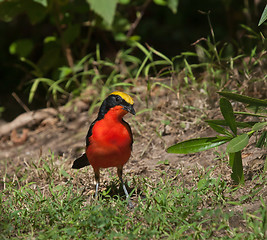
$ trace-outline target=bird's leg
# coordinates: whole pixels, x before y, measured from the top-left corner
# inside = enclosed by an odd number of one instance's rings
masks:
[[[122,178],[122,174],[123,170],[122,166],[118,166],[120,167],[117,167],[117,173],[122,185],[124,192],[126,196],[126,198],[128,201],[129,207],[132,208],[133,208],[133,205],[131,201],[127,190]]]
[[[97,198],[98,191],[100,180],[100,174],[99,169],[94,169],[96,183],[95,198]]]
[[[124,183],[122,178],[122,174],[123,170],[122,171],[122,166],[121,166],[117,168],[117,173],[122,185],[124,192],[126,196],[126,198],[129,198],[129,195]]]

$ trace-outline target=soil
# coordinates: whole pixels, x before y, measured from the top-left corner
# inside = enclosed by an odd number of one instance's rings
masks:
[[[131,91],[138,96],[135,101],[136,116],[126,115],[125,120],[131,125],[134,137],[132,156],[124,168],[125,179],[131,181],[133,176],[145,177],[155,181],[162,177],[174,177],[178,170],[183,176],[186,185],[193,186],[199,179],[199,173],[207,168],[213,169],[211,177],[220,177],[227,181],[230,185],[234,185],[231,179],[231,170],[228,165],[228,160],[224,152],[225,146],[199,153],[186,155],[170,154],[166,152],[167,147],[184,140],[198,137],[215,136],[215,132],[208,127],[204,120],[222,118],[219,110],[217,94],[204,94],[201,89],[188,89],[187,93],[176,94],[165,88],[154,88],[148,100],[145,89],[141,87],[136,87]],[[30,126],[24,126],[24,136],[20,136],[21,128],[13,132],[13,136],[7,135],[1,137],[0,146],[0,176],[8,175],[12,178],[15,174],[19,175],[33,162],[37,162],[40,157],[44,159],[54,154],[56,163],[64,168],[68,174],[77,179],[78,184],[84,184],[87,190],[84,194],[94,193],[94,175],[91,167],[87,167],[78,177],[75,170],[71,169],[74,159],[84,152],[85,139],[90,123],[96,118],[97,110],[91,115],[87,115],[90,104],[85,98],[75,100],[71,106],[61,108],[59,114],[47,118]],[[238,192],[233,198],[237,199],[241,196],[248,194],[255,186],[253,178],[263,172],[266,150],[255,148],[255,137],[251,137],[249,144],[242,153],[246,181],[245,186],[240,188]],[[104,189],[111,180],[111,176],[116,176],[116,170],[110,169],[101,171],[101,189]],[[254,211],[260,206],[260,200],[247,202],[245,207],[250,211]],[[267,187],[263,186],[258,194],[267,202]],[[238,206],[233,206],[231,210],[242,213],[242,208]],[[232,219],[230,225],[243,224]]]

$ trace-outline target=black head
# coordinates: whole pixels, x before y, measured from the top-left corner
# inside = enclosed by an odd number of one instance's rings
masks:
[[[122,92],[117,91],[112,93],[103,101],[99,111],[98,118],[103,118],[106,113],[112,108],[116,106],[122,106],[123,109],[129,112],[134,115],[135,115],[135,111],[133,107],[134,103],[132,98],[127,94]]]

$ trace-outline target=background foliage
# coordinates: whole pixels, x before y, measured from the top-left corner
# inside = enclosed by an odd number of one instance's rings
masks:
[[[142,63],[137,58],[143,57],[132,43],[137,41],[142,44],[147,43],[155,49],[169,57],[177,56],[182,51],[195,51],[196,46],[191,44],[200,39],[210,36],[210,27],[206,16],[209,11],[209,19],[214,28],[214,41],[219,38],[220,42],[215,42],[218,49],[225,47],[224,56],[235,56],[240,53],[249,53],[254,46],[260,45],[254,52],[260,52],[266,42],[260,41],[261,37],[259,30],[266,30],[263,23],[258,29],[257,24],[265,5],[264,1],[252,1],[210,0],[203,2],[191,0],[150,0],[142,1],[114,0],[110,1],[100,0],[78,0],[74,1],[60,0],[1,0],[0,5],[0,30],[3,36],[0,40],[0,48],[1,52],[0,61],[1,65],[0,72],[2,84],[0,106],[10,110],[3,113],[5,119],[10,120],[22,111],[10,94],[15,91],[24,102],[31,101],[30,109],[39,108],[48,104],[62,104],[90,84],[96,75],[95,71],[81,76],[81,72],[99,66],[101,59],[109,59],[109,63],[105,62],[103,69],[103,74],[109,74],[114,70],[106,67],[117,60],[116,64],[123,61],[127,67],[131,63],[137,66]],[[39,81],[35,85],[37,93],[28,98],[34,81]],[[119,81],[123,81],[137,72],[121,75]],[[192,64],[199,63],[199,58],[190,57],[187,61]],[[99,78],[97,84],[104,85],[108,78]],[[55,103],[55,93],[62,94],[59,102]],[[98,56],[94,55],[98,48]],[[131,48],[127,53],[123,52]],[[90,59],[89,64],[85,61]],[[74,78],[69,81],[70,77]]]

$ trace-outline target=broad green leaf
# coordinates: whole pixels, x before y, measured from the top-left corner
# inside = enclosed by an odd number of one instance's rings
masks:
[[[206,138],[201,138],[193,139],[181,142],[170,147],[167,150],[168,153],[174,153],[183,154],[194,153],[207,150],[218,146],[223,144],[229,141],[229,138],[219,139],[216,137],[208,137]]]
[[[225,98],[221,98],[220,101],[220,108],[223,116],[227,124],[235,135],[237,134],[237,128],[235,118],[233,111],[233,109],[231,103]]]
[[[258,26],[259,26],[264,22],[267,20],[267,3],[265,7],[265,8],[259,21]]]
[[[233,93],[229,92],[218,92],[220,95],[229,99],[244,103],[251,104],[249,105],[263,106],[267,106],[267,100],[263,100],[250,97]]]
[[[244,182],[243,164],[242,163],[241,151],[237,151],[239,152],[236,152],[231,155],[232,159],[232,172],[231,177],[235,182],[239,184],[243,184]]]
[[[116,9],[117,1],[118,0],[87,0],[87,1],[90,5],[92,10],[102,17],[104,21],[108,23],[108,25],[112,25]]]
[[[23,0],[25,1],[19,1],[22,3],[23,11],[25,11],[27,14],[32,24],[36,24],[43,20],[47,13],[47,8],[44,6],[36,2],[31,1],[27,1]]]
[[[33,0],[33,1],[42,5],[45,7],[47,7],[47,0]]]
[[[230,136],[232,136],[231,133],[224,128],[218,125],[211,122],[209,122],[208,125],[217,132],[223,134]]]
[[[236,153],[229,153],[229,164],[232,169],[234,161],[235,154]]]
[[[57,41],[52,41],[54,42],[49,42],[44,45],[43,53],[37,64],[40,69],[41,69],[43,76],[49,71],[55,67],[62,63],[61,52],[62,51],[60,43]]]
[[[257,123],[258,122],[236,122],[237,126],[237,127],[242,128],[252,127],[253,125]],[[225,120],[205,120],[205,122],[209,123],[207,124],[212,123],[218,125],[224,126],[228,126],[228,125]]]
[[[267,127],[267,122],[258,122],[260,123],[256,123],[252,128],[253,131],[257,131],[263,129],[266,125]]]
[[[169,8],[173,13],[174,14],[178,13],[177,12],[179,1],[180,0],[167,0],[167,5]]]
[[[28,39],[19,39],[12,43],[9,48],[9,52],[12,54],[15,54],[19,56],[20,57],[27,57],[31,52],[34,46],[32,40]]]
[[[23,8],[22,10],[21,2],[17,2],[5,1],[3,2],[1,2],[0,9],[0,19],[6,22],[8,22],[12,21],[15,16],[22,12]]]
[[[249,142],[249,138],[248,134],[244,133],[244,134],[238,136],[232,139],[228,144],[226,150],[228,153],[232,153],[240,151],[247,146],[248,142]]]
[[[68,27],[63,33],[63,37],[66,43],[71,44],[80,34],[80,26],[79,24],[76,24],[72,25],[68,26]]]

